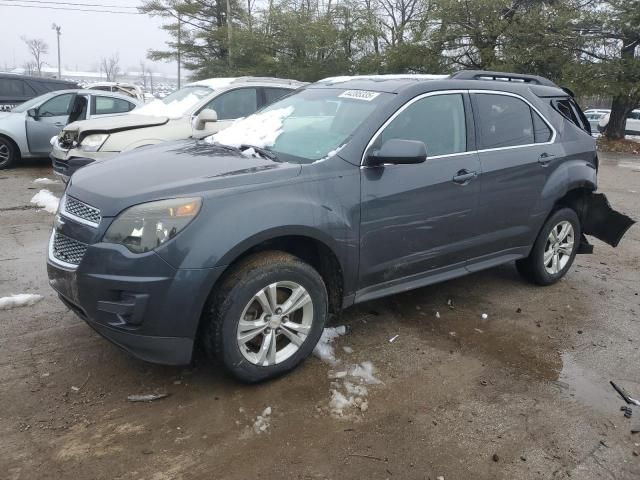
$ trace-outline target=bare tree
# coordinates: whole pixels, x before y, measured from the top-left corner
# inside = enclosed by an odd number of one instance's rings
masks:
[[[119,54],[115,52],[111,57],[107,58],[102,58],[100,66],[101,70],[105,73],[106,79],[108,81],[117,81],[118,74],[120,73],[119,62]]]
[[[35,75],[37,70],[35,64],[36,63],[32,61],[28,61],[23,64],[24,74],[27,75],[31,76]]]
[[[29,51],[33,58],[33,62],[31,62],[35,68],[33,69],[36,74],[41,77],[42,72],[42,68],[45,64],[43,57],[48,53],[48,45],[41,39],[30,39],[26,37],[22,37],[22,39],[28,47]]]

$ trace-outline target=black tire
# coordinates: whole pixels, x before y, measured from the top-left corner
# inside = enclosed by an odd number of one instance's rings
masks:
[[[13,142],[5,137],[0,136],[0,170],[9,168],[14,165],[17,161],[19,157],[19,152]]]
[[[252,255],[241,261],[226,277],[213,296],[210,308],[206,313],[204,331],[204,346],[209,358],[219,360],[228,372],[236,378],[247,383],[254,383],[274,378],[284,374],[295,368],[311,354],[323,331],[328,312],[328,298],[326,288],[322,278],[316,270],[295,256],[279,251],[268,251]],[[240,318],[245,308],[259,291],[276,282],[294,282],[304,288],[310,296],[313,309],[312,321],[308,335],[293,355],[274,365],[263,366],[252,363],[244,356],[238,343],[237,334]]]
[[[540,231],[529,256],[516,262],[517,269],[522,276],[533,283],[544,286],[554,284],[566,275],[570,268],[574,260],[578,249],[581,236],[581,227],[579,219],[575,211],[570,208],[561,208],[553,213],[547,220]],[[552,229],[557,227],[561,222],[569,222],[573,230],[573,246],[571,252],[567,259],[566,263],[563,267],[558,269],[557,273],[552,273],[547,270],[544,259],[545,251],[550,246],[549,239]]]

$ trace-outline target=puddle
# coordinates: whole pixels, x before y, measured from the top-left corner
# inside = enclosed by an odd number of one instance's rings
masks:
[[[609,384],[609,380],[601,377],[591,370],[585,368],[578,364],[574,358],[569,353],[563,353],[562,358],[563,365],[557,383],[568,396],[584,405],[605,413],[611,413],[624,403]]]

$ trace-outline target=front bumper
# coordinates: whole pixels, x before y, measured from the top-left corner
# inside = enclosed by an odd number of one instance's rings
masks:
[[[219,273],[216,269],[175,269],[154,252],[137,255],[118,245],[99,243],[89,245],[78,267],[61,262],[52,255],[53,230],[47,265],[49,282],[64,303],[104,337],[139,358],[148,362],[171,365],[185,365],[190,363],[201,313],[210,289]]]
[[[67,183],[72,174],[79,169],[93,162],[111,157],[119,152],[86,152],[74,148],[67,150],[62,148],[55,142],[50,156],[54,173],[62,178]]]

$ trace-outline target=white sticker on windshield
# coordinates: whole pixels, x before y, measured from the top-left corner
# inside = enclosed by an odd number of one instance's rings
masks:
[[[339,95],[340,98],[347,98],[360,100],[367,101],[371,101],[381,94],[376,92],[360,90],[348,90]]]

